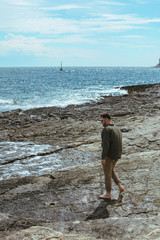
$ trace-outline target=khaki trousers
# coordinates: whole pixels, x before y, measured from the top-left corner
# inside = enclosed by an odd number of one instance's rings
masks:
[[[112,186],[112,178],[117,186],[120,182],[114,170],[114,168],[118,160],[114,160],[110,158],[106,158],[105,161],[106,159],[106,163],[107,164],[103,165],[104,174],[105,178],[105,187],[107,192],[111,192]]]

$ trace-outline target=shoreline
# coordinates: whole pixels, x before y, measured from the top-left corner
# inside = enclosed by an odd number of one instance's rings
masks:
[[[94,103],[98,103],[102,99],[108,97],[113,97],[126,96],[124,95],[136,92],[142,92],[148,88],[151,88],[155,86],[159,86],[160,84],[160,83],[156,83],[152,84],[146,84],[132,85],[117,87],[113,88],[115,89],[119,88],[121,90],[125,90],[126,92],[126,93],[118,95],[103,95],[99,97],[99,98],[95,100],[93,99],[89,101],[83,103],[77,104],[71,104],[64,107],[54,106],[36,107],[24,109],[18,108],[6,111],[0,111],[0,116],[6,113],[19,112],[29,112],[30,110],[33,111],[37,109],[41,110],[42,109],[49,108],[47,109],[53,108],[53,111],[55,108],[62,109],[63,109],[74,106],[80,107],[81,106],[90,104]]]
[[[18,109],[0,113],[0,130],[6,130],[10,132],[14,131],[15,136],[11,133],[11,137],[7,137],[7,133],[3,135],[1,133],[0,140],[3,141],[13,140],[17,141],[16,134],[22,129],[29,129],[33,126],[37,124],[43,126],[47,122],[54,124],[54,120],[57,126],[54,127],[57,129],[61,129],[61,125],[65,122],[78,121],[89,120],[99,121],[99,117],[101,113],[106,111],[110,112],[114,119],[116,120],[117,117],[130,116],[138,114],[140,115],[149,114],[149,112],[156,112],[159,108],[157,101],[159,95],[160,83],[158,84],[134,85],[121,87],[129,92],[125,95],[117,96],[104,96],[97,101],[93,101],[79,105],[70,105],[64,108],[58,107],[47,107],[35,108],[24,110]],[[36,135],[35,138],[29,137],[23,139],[22,135],[18,140],[36,140]],[[50,143],[47,138],[47,143],[51,144]]]

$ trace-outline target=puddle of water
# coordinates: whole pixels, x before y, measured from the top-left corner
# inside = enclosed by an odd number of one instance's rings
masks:
[[[58,153],[52,153],[59,146],[44,145],[40,145],[29,142],[0,142],[0,164],[5,164],[0,166],[0,180],[16,177],[33,176],[37,176],[49,173],[58,169],[66,167],[73,166],[80,164],[84,164],[95,160],[98,158],[93,153],[85,152],[74,149],[65,149]],[[48,155],[39,156],[40,153],[45,153]]]

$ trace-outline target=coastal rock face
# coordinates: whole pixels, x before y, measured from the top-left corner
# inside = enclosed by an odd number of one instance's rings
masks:
[[[159,68],[160,66],[160,60],[159,58],[159,63],[154,67]]]
[[[160,179],[159,175],[160,163],[160,84],[124,88],[130,93],[124,96],[113,97],[111,96],[105,97],[98,102],[94,102],[77,106],[69,106],[63,109],[55,108],[32,109],[25,111],[18,110],[0,114],[1,163],[0,168],[1,177],[0,186],[0,239],[6,240],[35,239],[62,239],[66,240],[97,239],[101,240],[138,239],[158,239],[160,234]],[[104,181],[103,172],[100,161],[101,153],[101,140],[100,135],[102,127],[98,116],[105,111],[109,111],[113,116],[113,122],[121,129],[123,137],[123,157],[117,162],[116,170],[125,189],[123,194],[119,195],[117,187],[113,182],[112,201],[108,202],[97,197],[104,192]]]

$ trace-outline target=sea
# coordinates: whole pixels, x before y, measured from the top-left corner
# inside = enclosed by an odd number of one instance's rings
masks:
[[[24,110],[32,108],[56,106],[61,108],[74,104],[80,104],[92,101],[93,100],[95,101],[104,96],[109,95],[121,95],[126,94],[126,91],[119,89],[123,86],[146,84],[160,83],[160,68],[146,67],[64,67],[62,72],[59,67],[12,67],[6,68],[0,68],[0,112],[14,110],[19,108]]]

